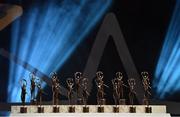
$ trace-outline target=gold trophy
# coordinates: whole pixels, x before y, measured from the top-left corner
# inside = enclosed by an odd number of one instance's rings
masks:
[[[126,104],[126,100],[124,98],[123,87],[127,87],[123,82],[123,76],[121,72],[117,72],[116,75],[116,76],[113,80],[112,78],[113,92],[113,96],[115,103],[114,112],[119,112],[119,107],[116,105],[125,105]]]
[[[82,74],[81,72],[76,72],[74,75],[75,79],[76,89],[77,99],[77,103],[78,105],[82,105],[83,103],[83,99],[82,99],[80,94],[81,92],[80,93],[81,89],[80,91],[81,87],[82,77],[83,79]]]
[[[107,87],[108,87],[108,86],[104,84],[103,77],[104,77],[102,72],[100,71],[99,70],[96,74],[96,76],[97,76],[95,80],[97,88],[97,104],[99,105],[98,110],[98,112],[104,112],[104,108],[105,107],[101,106],[106,104],[106,101],[104,97],[105,93],[104,92],[104,86]]]
[[[58,108],[59,100],[60,86],[58,77],[56,72],[52,72],[54,73],[51,73],[50,77],[51,76],[52,85],[53,99],[53,111],[54,113],[58,113],[59,111],[59,106]]]
[[[135,79],[131,78],[127,80],[129,81],[128,82],[130,90],[129,95],[130,105],[131,105],[129,109],[130,114],[131,113],[135,113],[136,111],[136,107],[132,106],[134,105],[134,98],[136,95],[136,93],[134,89],[135,84],[136,86]]]
[[[89,112],[89,107],[87,107],[87,102],[89,94],[88,90],[87,86],[88,88],[88,79],[87,78],[83,78],[82,81],[82,91],[83,103],[84,107],[83,108],[83,112],[85,113]]]
[[[20,113],[27,113],[27,107],[25,107],[26,93],[27,95],[26,89],[27,85],[27,81],[24,79],[23,79],[19,81],[21,86],[21,95],[22,107],[20,107]]]
[[[116,112],[114,113],[119,112],[118,102],[119,100],[119,95],[118,84],[116,79],[114,79],[112,80],[113,88],[113,96],[115,104],[115,106],[113,108],[113,112]]]
[[[69,112],[71,113],[75,112],[75,106],[74,108],[72,100],[73,96],[73,90],[74,82],[72,78],[68,78],[66,81],[68,88],[68,98],[70,107],[69,108]]]
[[[125,105],[126,104],[126,100],[124,99],[124,95],[123,88],[126,87],[127,89],[128,86],[123,83],[123,74],[121,72],[117,72],[116,74],[116,78],[118,83],[119,97],[119,104],[121,105]]]
[[[31,104],[35,104],[36,102],[35,96],[35,92],[36,82],[35,83],[36,78],[34,73],[30,73],[29,78],[30,76],[31,88],[30,86],[31,94]]]
[[[44,107],[42,107],[42,96],[43,94],[47,95],[48,94],[44,92],[42,86],[41,88],[42,80],[38,79],[39,82],[37,82],[38,94],[37,98],[38,97],[37,101],[38,101],[37,105],[38,103],[38,113],[44,113]]]
[[[149,76],[148,72],[141,72],[141,75],[143,79],[142,80],[143,85],[145,93],[144,94],[143,104],[146,105],[145,110],[146,113],[152,113],[152,109],[153,108],[149,107],[149,99],[151,95],[150,90],[151,89],[150,85]]]

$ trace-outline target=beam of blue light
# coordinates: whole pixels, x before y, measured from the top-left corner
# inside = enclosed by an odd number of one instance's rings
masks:
[[[48,0],[40,6],[37,4],[32,5],[28,10],[24,12],[24,15],[13,24],[12,34],[11,49],[11,53],[17,56],[17,57],[33,66],[48,76],[52,71],[56,71],[61,68],[61,67],[68,58],[70,56],[77,46],[87,34],[96,24],[103,15],[112,2],[111,0],[80,0],[76,1],[70,0],[64,0],[60,1],[56,0]],[[10,64],[9,74],[8,96],[8,102],[20,102],[20,93],[21,91],[19,83],[18,83],[21,78],[25,78],[28,82],[30,81],[29,76],[29,71],[18,65],[12,62]],[[30,100],[29,95],[27,100]]]
[[[176,91],[180,91],[180,50],[180,9],[180,1],[178,0],[176,0],[176,4],[172,17],[167,33],[160,56],[158,62],[155,73],[155,79],[153,82],[154,87],[156,90],[155,92],[157,97],[162,99],[166,97],[166,95],[171,95]]]

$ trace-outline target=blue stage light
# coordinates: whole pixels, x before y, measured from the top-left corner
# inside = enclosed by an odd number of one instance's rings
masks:
[[[180,91],[180,56],[180,1],[178,0],[177,0],[173,15],[169,26],[165,40],[157,66],[155,74],[155,79],[153,83],[156,90],[155,93],[156,93],[156,97],[159,98],[163,99],[166,98],[166,95],[172,95],[174,92],[179,91]]]
[[[63,0],[60,2],[57,0],[47,0],[46,3],[39,5],[35,4],[31,6],[28,10],[25,10],[23,16],[15,22],[14,22],[12,31],[11,52],[14,55],[33,66],[48,76],[52,71],[57,71],[63,64],[72,53],[77,46],[103,15],[112,1],[110,0],[77,0],[79,1],[71,0]],[[30,81],[29,76],[29,71],[18,65],[12,62],[10,64],[9,76],[8,95],[8,102],[20,102],[20,93],[21,91],[19,83],[18,83],[21,78],[25,78],[28,81]],[[29,95],[27,100],[30,100]]]

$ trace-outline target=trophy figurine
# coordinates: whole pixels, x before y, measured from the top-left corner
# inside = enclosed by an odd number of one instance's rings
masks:
[[[59,113],[59,109],[58,104],[59,100],[60,86],[58,77],[56,72],[52,72],[54,73],[51,73],[52,89],[53,95],[53,112],[57,113],[58,111]]]
[[[151,95],[150,90],[151,89],[150,85],[149,76],[148,72],[141,72],[141,75],[143,79],[142,80],[143,85],[145,93],[144,94],[143,104],[147,106],[146,108],[145,106],[145,112],[147,113],[151,113],[152,111],[151,107],[149,107],[149,99]]]
[[[113,96],[115,103],[115,107],[113,107],[113,111],[115,112],[119,112],[119,107],[116,105],[118,105],[119,97],[118,84],[116,80],[117,79],[113,79],[112,81],[113,87]]]
[[[31,93],[31,104],[35,104],[36,101],[35,96],[35,89],[36,85],[35,81],[36,79],[34,73],[30,73],[29,77],[30,76],[31,85],[30,89]]]
[[[73,90],[74,82],[72,78],[68,78],[66,81],[66,82],[68,86],[68,95],[69,105],[71,105],[69,108],[69,112],[75,112],[75,106],[74,108],[72,100],[73,94]]]
[[[84,107],[83,108],[83,112],[89,112],[89,107],[87,107],[87,102],[89,94],[90,93],[86,90],[88,90],[87,85],[88,87],[88,79],[87,78],[83,78],[82,81],[82,88],[83,92],[82,90],[83,103]]]
[[[98,112],[104,112],[104,107],[101,106],[104,105],[105,105],[105,101],[104,96],[105,95],[104,90],[104,86],[108,87],[108,86],[104,84],[103,77],[104,77],[102,72],[100,71],[99,70],[96,74],[97,76],[95,80],[97,87],[97,104],[99,105],[98,110]]]
[[[136,112],[136,108],[134,106],[133,108],[134,102],[134,98],[136,95],[136,93],[134,88],[135,84],[136,86],[135,79],[131,78],[129,80],[128,78],[129,89],[130,87],[129,98],[131,106],[130,109],[130,113],[135,113]]]
[[[43,94],[47,95],[48,94],[44,92],[42,86],[41,88],[42,81],[39,79],[38,78],[39,82],[37,83],[38,93],[38,113],[44,113],[44,107],[42,107],[42,94]]]
[[[76,89],[77,97],[77,104],[81,104],[79,105],[83,104],[83,101],[80,94],[81,83],[82,79],[82,73],[81,72],[77,72],[74,74],[75,78]]]
[[[27,107],[25,107],[25,102],[27,91],[26,93],[27,81],[25,79],[21,79],[23,80],[20,80],[21,90],[21,99],[23,107],[20,108],[20,113],[27,113]]]
[[[126,100],[124,99],[124,95],[123,88],[126,87],[127,89],[128,86],[123,83],[123,74],[121,72],[117,72],[116,75],[117,82],[118,84],[119,98],[119,104],[121,105],[125,105],[126,104]]]

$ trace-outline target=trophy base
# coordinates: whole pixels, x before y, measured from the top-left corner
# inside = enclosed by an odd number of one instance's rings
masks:
[[[131,106],[129,109],[129,112],[132,113],[136,113],[136,107]]]
[[[103,113],[104,111],[104,107],[100,107],[102,106],[98,107],[98,111],[99,113]]]
[[[53,112],[55,113],[59,113],[59,107],[55,106],[54,108],[53,106]]]
[[[113,106],[113,111],[114,113],[118,113],[119,111],[119,107],[115,106],[114,108]]]
[[[126,105],[126,99],[120,99],[119,102],[120,105]]]
[[[20,113],[27,113],[27,107],[20,107]]]
[[[38,107],[38,113],[44,113],[44,107]]]
[[[75,107],[71,106],[70,108],[69,106],[69,111],[70,113],[74,113],[75,111]]]
[[[83,105],[83,99],[82,98],[78,98],[77,101],[77,105]]]
[[[88,113],[89,111],[89,107],[85,107],[87,106],[83,107],[83,111],[84,113]]]
[[[145,107],[145,113],[152,113],[152,108],[150,107]]]
[[[149,105],[149,100],[147,99],[143,99],[143,105]]]
[[[105,105],[106,104],[106,100],[104,99],[100,99],[99,103],[97,104],[101,105]]]

